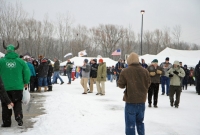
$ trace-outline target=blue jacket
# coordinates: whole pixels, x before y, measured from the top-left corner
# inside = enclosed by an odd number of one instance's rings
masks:
[[[30,70],[31,75],[30,73],[31,76],[36,76],[35,69],[32,63],[28,62],[27,63],[28,66]]]

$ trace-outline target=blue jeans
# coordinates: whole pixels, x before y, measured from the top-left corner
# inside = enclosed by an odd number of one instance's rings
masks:
[[[110,80],[110,76],[112,75],[107,75],[107,79]]]
[[[47,81],[47,77],[39,77],[38,80],[38,86],[40,87],[44,86],[48,86]]]
[[[71,72],[67,72],[68,80],[69,80],[68,83],[71,83]]]
[[[57,78],[60,79],[61,83],[63,83],[63,81],[61,77],[59,75],[59,71],[55,71],[53,75],[53,80],[52,84],[54,84],[55,83]]]
[[[110,82],[114,81],[113,80],[113,75],[111,73],[110,78]]]
[[[76,72],[76,78],[80,77],[79,76],[79,72]]]
[[[47,77],[47,81],[49,87],[50,86],[52,85],[51,81],[51,77]]]
[[[133,135],[137,134],[135,132],[135,127],[136,125],[138,135],[145,135],[145,129],[143,121],[144,120],[145,108],[145,103],[140,103],[136,104],[130,103],[126,103],[125,106],[125,131],[126,135]]]
[[[169,92],[170,80],[170,78],[165,76],[161,76],[161,81],[162,89],[162,93],[166,93],[168,96]],[[165,84],[166,86],[166,92],[165,89]]]

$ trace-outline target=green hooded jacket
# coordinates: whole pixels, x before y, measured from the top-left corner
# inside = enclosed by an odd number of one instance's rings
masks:
[[[28,84],[30,80],[30,71],[27,65],[23,60],[19,58],[18,54],[14,52],[8,52],[5,56],[5,57],[0,59],[0,75],[1,77],[6,91],[17,90],[23,90],[24,86],[24,84]]]
[[[99,64],[97,72],[97,81],[106,81],[107,72],[106,63],[105,62],[101,64]]]

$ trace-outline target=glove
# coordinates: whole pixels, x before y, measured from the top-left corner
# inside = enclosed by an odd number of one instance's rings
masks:
[[[171,74],[169,74],[170,79],[172,77],[174,76]]]
[[[176,71],[176,70],[172,72],[177,75],[180,73]]]
[[[151,75],[149,76],[155,76],[155,74],[157,73],[153,72],[148,73]]]
[[[156,73],[158,74],[162,74],[162,71],[161,70],[157,70]]]

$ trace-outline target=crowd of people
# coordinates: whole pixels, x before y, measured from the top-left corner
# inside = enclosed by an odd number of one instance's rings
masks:
[[[151,64],[148,66],[143,58],[140,63],[137,53],[131,53],[126,62],[125,60],[119,59],[115,66],[109,67],[106,66],[106,61],[105,63],[101,57],[97,63],[97,59],[84,59],[82,67],[77,66],[69,59],[64,67],[64,75],[68,75],[68,86],[80,76],[81,80],[80,83],[83,88],[83,94],[94,93],[94,84],[96,84],[97,91],[96,95],[105,96],[105,82],[108,81],[112,82],[116,79],[116,86],[125,90],[123,99],[126,103],[125,110],[126,134],[135,132],[135,128],[130,125],[136,125],[138,134],[144,134],[144,125],[143,121],[144,117],[146,99],[148,99],[148,107],[152,107],[158,108],[158,101],[159,85],[161,84],[162,91],[161,95],[169,96],[169,102],[171,107],[179,108],[180,98],[182,90],[187,90],[188,84],[196,86],[196,91],[200,96],[200,60],[195,69],[191,67],[189,70],[186,64],[182,67],[182,62],[174,61],[172,65],[168,56],[159,66],[157,59],[152,60]],[[55,57],[53,67],[50,60],[40,55],[37,60],[27,56],[18,55],[15,51],[20,46],[9,45],[7,46],[3,45],[7,52],[4,58],[0,58],[0,95],[2,106],[2,118],[3,122],[2,127],[10,127],[11,123],[12,107],[15,115],[15,119],[18,123],[19,127],[23,125],[23,117],[22,104],[21,102],[23,94],[22,93],[24,88],[29,88],[31,92],[41,92],[41,88],[44,87],[44,91],[52,91],[52,85],[57,84],[57,80],[60,79],[60,85],[65,84],[60,74],[60,61]]]

